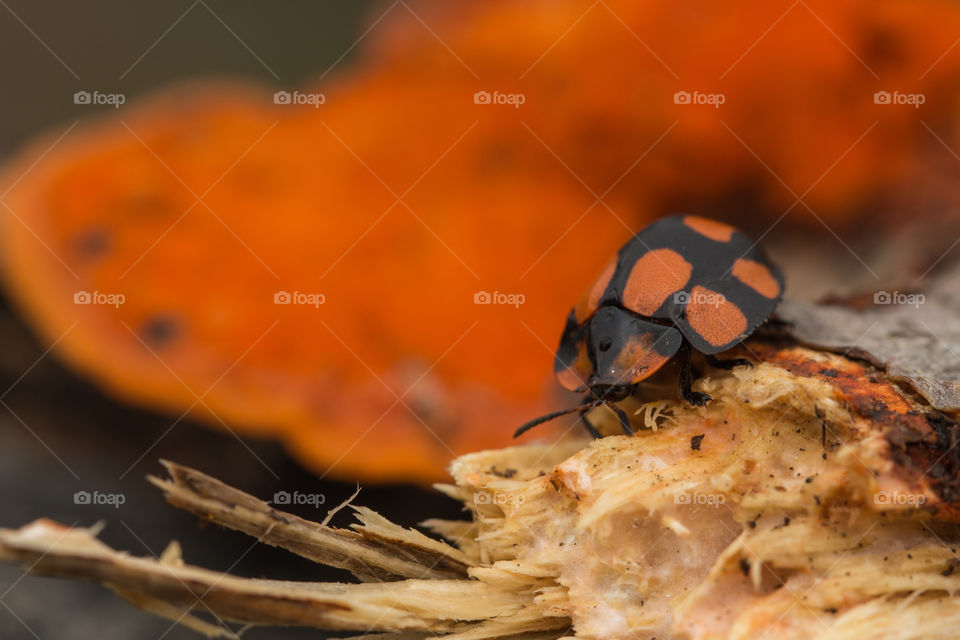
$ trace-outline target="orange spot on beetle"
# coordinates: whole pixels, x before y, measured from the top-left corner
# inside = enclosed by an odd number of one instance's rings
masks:
[[[579,390],[585,386],[593,368],[588,355],[585,342],[581,341],[578,347],[578,356],[576,361],[572,364],[561,370],[556,373],[558,380],[562,386],[568,390],[573,391]]]
[[[697,216],[685,216],[683,220],[686,225],[698,233],[706,237],[719,242],[729,242],[735,230],[732,226],[713,220]]]
[[[591,316],[597,308],[599,301],[603,293],[606,289],[613,275],[617,265],[618,257],[615,255],[606,266],[583,295],[574,308],[574,316],[578,323],[581,323]]]
[[[695,286],[690,293],[690,300],[686,307],[686,319],[691,328],[707,342],[717,348],[739,339],[747,328],[747,319],[737,305],[727,299],[723,295],[700,286]]]
[[[585,383],[581,380],[577,371],[572,367],[568,367],[557,372],[557,379],[564,388],[568,390],[573,391],[584,386]]]
[[[678,253],[671,249],[663,248],[650,251],[637,260],[632,269],[623,292],[623,305],[634,312],[649,316],[657,310],[668,296],[682,289],[688,283],[693,267]]]
[[[650,333],[629,336],[626,344],[614,361],[614,366],[619,369],[619,376],[623,384],[632,384],[647,378],[658,370],[669,360],[671,356],[664,356],[656,350],[654,335]]]
[[[764,296],[771,299],[775,298],[780,292],[780,288],[779,284],[773,276],[767,266],[752,260],[741,258],[734,263],[732,270],[733,275],[739,280],[759,293]]]

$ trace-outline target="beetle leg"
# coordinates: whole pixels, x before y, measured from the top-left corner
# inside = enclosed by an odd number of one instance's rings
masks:
[[[681,350],[681,356],[682,360],[679,378],[679,392],[682,399],[692,406],[702,406],[711,400],[711,396],[705,393],[693,391],[691,386],[692,382],[692,376],[691,349],[689,344],[684,340]]]
[[[607,406],[613,411],[615,412],[619,419],[620,425],[625,434],[629,436],[635,435],[634,431],[630,425],[628,417],[624,411],[613,403],[609,403]]]
[[[712,355],[707,355],[706,358],[707,363],[712,367],[724,370],[730,370],[738,366],[753,367],[753,362],[745,358],[738,358],[722,360]]]
[[[594,439],[598,439],[602,437],[602,435],[592,424],[586,417],[587,412],[593,407],[589,407],[580,411],[580,417],[585,427]]]

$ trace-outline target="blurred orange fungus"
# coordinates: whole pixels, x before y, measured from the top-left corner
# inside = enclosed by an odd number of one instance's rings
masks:
[[[246,433],[281,438],[304,464],[346,479],[431,481],[442,477],[453,455],[508,443],[513,427],[559,405],[551,360],[565,315],[617,247],[653,217],[680,210],[725,219],[759,235],[786,213],[780,224],[841,231],[894,216],[908,193],[914,210],[941,206],[956,162],[942,146],[955,143],[960,81],[960,6],[949,2],[609,2],[396,4],[371,33],[360,61],[304,91],[325,94],[322,106],[274,104],[271,90],[218,86],[184,88],[75,129],[59,142],[40,140],[6,167],[2,249],[7,289],[41,336],[79,370],[122,399],[194,416]],[[873,98],[882,91],[925,96],[918,108]]]

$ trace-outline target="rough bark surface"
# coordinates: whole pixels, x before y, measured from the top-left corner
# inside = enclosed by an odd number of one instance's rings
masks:
[[[39,520],[18,530],[0,530],[0,558],[39,573],[100,582],[143,609],[177,620],[205,634],[234,637],[236,624],[298,625],[402,638],[680,638],[702,640],[776,638],[953,638],[960,635],[960,563],[960,506],[955,448],[958,424],[909,386],[870,363],[777,340],[760,339],[742,348],[755,366],[705,372],[694,386],[715,398],[703,409],[668,401],[632,405],[637,436],[613,435],[594,441],[571,437],[555,442],[481,452],[462,457],[451,467],[455,483],[437,487],[469,508],[470,521],[429,521],[424,525],[450,542],[396,526],[368,509],[353,506],[358,522],[347,530],[298,518],[190,468],[166,462],[169,479],[152,478],[171,504],[305,558],[350,571],[361,583],[308,583],[239,578],[183,564],[175,542],[159,561],[116,552],[96,540],[96,532]],[[591,417],[610,435],[620,428],[608,410],[599,407]]]

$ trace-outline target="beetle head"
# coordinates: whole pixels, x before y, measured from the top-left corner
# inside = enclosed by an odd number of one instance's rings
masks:
[[[596,390],[602,390],[609,394],[622,387],[628,388],[653,374],[669,360],[680,348],[683,338],[681,333],[673,326],[658,324],[615,306],[608,306],[599,308],[589,322],[586,334],[586,348],[592,364],[592,371],[586,382],[592,393],[598,397]]]

